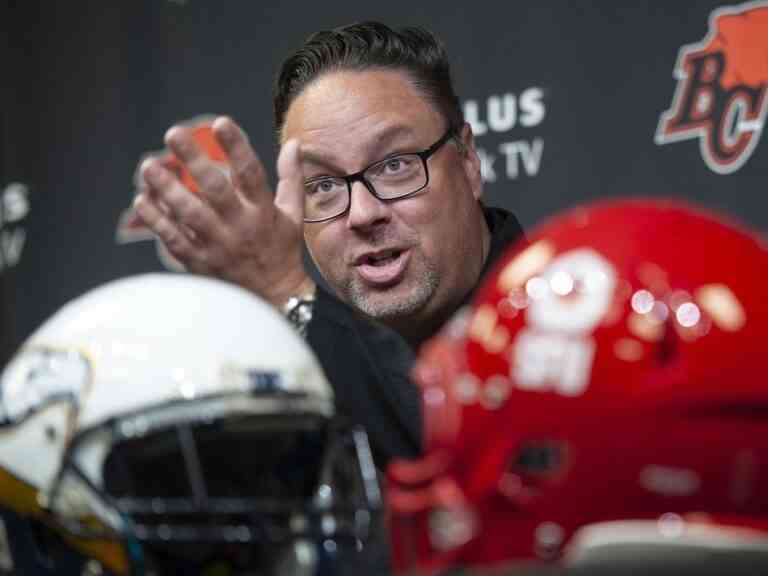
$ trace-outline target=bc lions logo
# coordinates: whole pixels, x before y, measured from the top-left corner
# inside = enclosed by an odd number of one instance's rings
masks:
[[[119,244],[152,239],[156,240],[159,257],[165,266],[171,269],[179,270],[183,268],[181,264],[171,256],[162,243],[144,223],[131,207],[124,211],[120,218],[117,228],[116,239]],[[213,135],[212,123],[215,116],[201,116],[182,123],[193,128],[193,137],[200,148],[225,171],[229,170],[226,156]],[[190,174],[173,154],[167,148],[159,151],[149,153],[145,158],[153,156],[160,158],[164,166],[169,170],[175,173],[183,185],[192,192],[196,194],[198,187]],[[143,185],[137,172],[134,176],[135,193],[139,190]]]
[[[702,156],[710,169],[719,174],[729,174],[739,169],[752,154],[761,134],[768,106],[768,3],[764,0],[734,7],[718,8],[710,14],[708,35],[701,42],[684,46],[680,49],[674,72],[678,82],[672,106],[661,115],[655,138],[656,144],[665,144],[698,137]]]

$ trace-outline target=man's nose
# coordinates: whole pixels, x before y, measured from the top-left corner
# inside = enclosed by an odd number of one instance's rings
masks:
[[[383,201],[379,199],[369,190],[364,182],[360,181],[352,182],[350,194],[350,207],[347,219],[348,228],[353,229],[364,229],[388,221],[391,217],[391,208],[388,202]]]

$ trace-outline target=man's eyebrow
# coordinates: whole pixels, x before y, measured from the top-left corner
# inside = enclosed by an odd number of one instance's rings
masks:
[[[397,140],[405,141],[402,144],[409,145],[414,141],[416,134],[415,130],[411,126],[399,125],[391,125],[369,139],[365,143],[361,145],[366,152],[365,156],[368,162],[375,162],[383,158],[383,157]],[[313,149],[301,149],[301,160],[307,162],[335,170],[339,170],[333,158],[323,150]],[[414,151],[409,149],[407,150],[397,150],[397,152],[406,151]]]

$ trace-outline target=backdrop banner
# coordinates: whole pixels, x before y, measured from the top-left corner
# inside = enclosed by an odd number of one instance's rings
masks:
[[[245,127],[274,181],[276,150],[271,114],[271,81],[282,59],[313,31],[373,18],[397,26],[421,25],[433,30],[446,42],[467,120],[472,124],[482,159],[486,202],[514,210],[526,228],[569,206],[599,198],[630,195],[671,196],[692,200],[765,230],[768,226],[766,179],[768,143],[762,136],[768,105],[768,0],[740,4],[703,0],[637,2],[529,0],[459,4],[389,0],[373,8],[351,0],[328,3],[216,2],[197,0],[110,2],[37,2],[4,3],[0,11],[9,76],[3,96],[0,151],[0,300],[3,357],[59,306],[88,289],[116,277],[165,268],[154,240],[147,234],[124,235],[121,218],[132,201],[134,170],[143,153],[162,148],[163,133],[174,123],[213,114],[230,114]]]

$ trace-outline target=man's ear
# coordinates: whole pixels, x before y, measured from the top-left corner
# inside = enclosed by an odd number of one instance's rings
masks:
[[[470,123],[465,122],[461,129],[459,137],[461,141],[460,154],[461,152],[463,166],[474,197],[477,201],[481,199],[483,191],[483,184],[481,176],[481,162],[475,146],[474,137]]]

